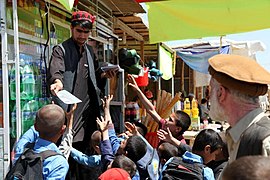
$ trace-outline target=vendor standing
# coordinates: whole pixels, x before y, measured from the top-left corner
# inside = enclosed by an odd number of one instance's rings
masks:
[[[84,151],[88,145],[91,134],[97,129],[96,122],[96,117],[100,117],[102,110],[101,95],[106,83],[106,78],[110,78],[117,74],[113,71],[108,71],[104,73],[98,68],[98,62],[91,46],[87,44],[88,39],[91,32],[92,26],[95,20],[95,17],[84,11],[79,11],[72,14],[71,24],[70,28],[71,28],[72,37],[60,44],[54,47],[51,58],[47,78],[47,84],[49,87],[55,103],[60,105],[66,112],[71,108],[56,97],[56,93],[61,90],[66,90],[82,100],[82,102],[78,104],[77,110],[75,112],[74,117],[73,130],[75,131],[73,143],[80,151]]]

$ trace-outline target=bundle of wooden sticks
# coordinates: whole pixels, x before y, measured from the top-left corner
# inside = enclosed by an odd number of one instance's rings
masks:
[[[178,101],[180,100],[181,92],[176,93],[174,97],[172,99],[172,94],[167,92],[164,90],[159,90],[157,95],[156,110],[159,115],[164,119],[168,118],[171,113],[174,106],[177,102]],[[142,123],[148,128],[148,134],[146,138],[153,147],[157,147],[158,143],[158,139],[156,133],[159,127],[159,124],[153,120],[149,114],[147,114],[145,119]]]

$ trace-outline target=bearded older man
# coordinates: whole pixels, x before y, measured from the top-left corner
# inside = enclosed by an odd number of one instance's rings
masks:
[[[270,156],[270,121],[261,108],[259,104],[259,96],[266,94],[268,90],[268,84],[270,84],[270,74],[255,61],[246,57],[235,55],[223,55],[219,54],[209,59],[209,72],[212,77],[210,81],[210,106],[211,104],[209,115],[214,120],[227,121],[230,126],[227,130],[226,135],[228,145],[229,157],[230,155],[229,163],[240,157],[250,155],[259,155]]]

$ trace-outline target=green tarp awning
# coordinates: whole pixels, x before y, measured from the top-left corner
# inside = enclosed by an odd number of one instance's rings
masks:
[[[270,0],[193,0],[171,0],[167,1],[153,2],[148,3],[148,16],[150,36],[150,42],[153,43],[175,40],[190,39],[195,39],[204,37],[217,36],[263,29],[270,28]]]

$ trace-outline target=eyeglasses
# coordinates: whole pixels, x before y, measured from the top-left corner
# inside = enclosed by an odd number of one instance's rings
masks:
[[[79,33],[85,33],[86,34],[90,32],[90,30],[85,30],[77,29],[75,30]]]

